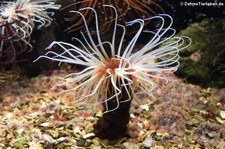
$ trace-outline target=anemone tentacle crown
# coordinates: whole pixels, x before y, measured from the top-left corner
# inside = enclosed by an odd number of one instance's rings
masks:
[[[53,51],[49,51],[44,55],[40,56],[37,60],[41,58],[45,58],[56,61],[86,66],[86,68],[80,72],[70,74],[66,76],[65,82],[64,82],[55,86],[73,83],[78,84],[73,88],[62,92],[73,91],[77,91],[77,100],[82,100],[89,98],[105,103],[106,109],[105,113],[107,113],[115,110],[119,107],[121,103],[131,100],[131,96],[133,97],[135,90],[139,88],[150,96],[153,89],[159,86],[152,78],[167,80],[168,79],[158,76],[157,74],[165,71],[169,71],[173,72],[176,71],[179,65],[178,58],[179,60],[179,51],[189,46],[184,46],[184,40],[191,40],[187,37],[172,37],[175,35],[175,31],[172,27],[173,20],[169,15],[165,14],[144,19],[137,19],[126,23],[126,26],[117,23],[118,17],[117,11],[112,5],[104,5],[104,6],[114,11],[115,15],[112,19],[114,25],[111,40],[107,41],[102,40],[99,30],[98,19],[98,14],[93,8],[89,7],[83,8],[78,11],[74,11],[71,13],[78,13],[83,19],[86,31],[81,33],[83,40],[75,38],[77,45],[74,45],[60,41],[55,41],[46,49],[51,49],[54,45],[58,45],[63,49],[63,53],[57,53]],[[95,20],[95,24],[96,34],[92,35],[84,16],[81,12],[84,10],[88,10],[93,12]],[[152,31],[144,30],[145,21],[149,21],[150,20],[161,20],[161,24],[156,31]],[[140,26],[129,42],[126,46],[124,43],[127,27],[135,25]],[[146,34],[152,38],[144,44],[139,50],[135,50],[139,38],[141,34]],[[116,107],[110,108],[107,105],[107,101],[116,98]],[[121,96],[122,89],[129,95],[128,99],[121,101],[119,97]],[[109,98],[108,92],[114,93]],[[118,31],[120,31],[120,37],[118,37]],[[164,22],[169,19],[169,23]],[[168,40],[172,38],[174,40]]]
[[[35,22],[38,26],[36,27],[40,28],[44,26],[46,27],[50,25],[53,20],[50,16],[51,16],[55,13],[46,11],[50,9],[58,9],[62,6],[55,4],[55,0],[22,0],[10,1],[6,1],[2,0],[0,4],[0,39],[1,43],[0,48],[0,52],[3,52],[3,45],[4,41],[10,41],[12,51],[16,54],[16,50],[13,44],[17,42],[21,45],[22,44],[27,46],[24,46],[32,50],[32,46],[29,42],[30,39],[29,39],[32,32],[35,26]],[[27,48],[22,48],[25,49]]]

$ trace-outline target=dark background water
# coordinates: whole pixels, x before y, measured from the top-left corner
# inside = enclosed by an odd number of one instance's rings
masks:
[[[191,23],[195,22],[199,22],[204,19],[207,18],[215,19],[216,18],[225,18],[225,0],[182,0],[178,1],[172,0],[160,0],[157,2],[165,11],[165,13],[167,13],[171,15],[173,17],[174,21],[174,27],[178,30],[182,29],[186,27]],[[204,2],[212,3],[223,4],[223,6],[187,6],[188,4],[190,5],[190,3],[197,3],[199,2],[206,3]]]

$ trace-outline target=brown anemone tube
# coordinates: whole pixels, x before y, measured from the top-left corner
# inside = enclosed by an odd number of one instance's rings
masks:
[[[127,125],[129,122],[130,116],[130,112],[129,112],[132,100],[128,100],[130,101],[120,103],[118,108],[115,110],[111,112],[105,113],[103,115],[97,122],[94,126],[94,132],[96,136],[102,139],[114,140],[118,140],[120,138],[127,136]],[[118,99],[114,98],[108,101],[107,100],[108,109],[114,109],[116,106],[117,108],[117,100]],[[119,98],[120,101],[124,101],[128,99],[129,99],[128,93],[126,92],[125,88],[122,88],[122,92],[120,97]],[[106,105],[107,104],[103,103],[104,111],[106,111]]]

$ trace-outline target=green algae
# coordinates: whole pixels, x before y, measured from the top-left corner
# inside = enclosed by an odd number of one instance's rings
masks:
[[[206,19],[199,23],[194,23],[190,25],[190,26],[183,30],[178,33],[178,36],[187,36],[191,38],[192,42],[191,46],[184,50],[180,52],[180,66],[177,72],[176,72],[178,76],[185,78],[188,82],[199,85],[205,87],[212,87],[221,88],[225,86],[224,73],[224,68],[222,68],[224,61],[222,62],[219,60],[223,59],[223,55],[221,53],[225,52],[225,30],[224,26],[225,22],[225,19],[216,19],[214,20]]]

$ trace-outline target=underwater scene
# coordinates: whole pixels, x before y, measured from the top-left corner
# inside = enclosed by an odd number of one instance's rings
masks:
[[[170,0],[0,0],[0,149],[139,149],[225,149],[225,0],[182,0],[178,1]]]

